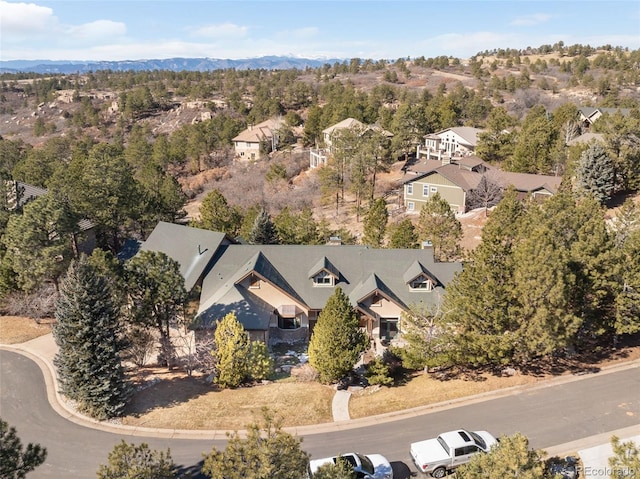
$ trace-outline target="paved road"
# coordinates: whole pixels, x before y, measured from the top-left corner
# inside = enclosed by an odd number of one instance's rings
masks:
[[[316,457],[351,451],[384,453],[393,464],[396,479],[406,479],[415,468],[408,454],[408,443],[457,427],[487,429],[497,435],[520,431],[529,437],[533,447],[544,448],[617,429],[637,425],[640,421],[640,368],[635,368],[574,378],[561,383],[509,395],[497,399],[476,401],[456,407],[444,408],[425,414],[402,415],[370,421],[346,423],[337,431],[303,434],[303,448]],[[65,419],[54,412],[47,401],[42,372],[33,361],[16,353],[0,350],[0,416],[16,428],[23,442],[37,442],[48,448],[49,455],[46,463],[29,475],[29,479],[50,478],[94,478],[99,464],[105,463],[108,452],[122,439],[131,442],[147,442],[152,448],[161,449],[171,448],[172,459],[186,470],[197,471],[204,452],[213,446],[224,447],[223,441],[212,440],[145,438],[114,434],[83,427]]]

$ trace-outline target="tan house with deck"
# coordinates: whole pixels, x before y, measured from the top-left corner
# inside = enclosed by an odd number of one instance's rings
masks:
[[[376,125],[366,125],[358,120],[353,118],[348,118],[338,123],[331,126],[322,131],[323,137],[323,147],[315,148],[310,149],[310,168],[315,168],[325,166],[331,153],[332,144],[336,134],[345,129],[358,129],[363,132],[371,130],[375,130],[380,132],[384,135],[389,138],[393,137],[393,134]]]
[[[242,132],[232,139],[235,151],[236,158],[243,160],[251,161],[258,160],[261,156],[261,145],[268,144],[271,150],[277,149],[277,130],[283,125],[283,120],[279,118],[276,119],[270,119],[255,125],[250,125]]]

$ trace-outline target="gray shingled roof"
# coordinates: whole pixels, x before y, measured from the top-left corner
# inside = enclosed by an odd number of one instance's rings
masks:
[[[431,274],[420,262],[416,260],[403,275],[403,279],[406,284],[408,284],[415,279],[421,275],[425,275],[430,278],[436,283],[436,279]]]
[[[604,142],[604,135],[600,133],[586,132],[574,138],[567,143],[570,146],[582,143],[586,144],[592,142]]]
[[[328,272],[336,278],[339,278],[340,276],[339,270],[324,256],[309,270],[309,278],[313,278],[319,273],[324,270]]]
[[[180,264],[180,272],[185,280],[185,287],[189,292],[194,286],[203,273],[218,249],[224,243],[229,243],[228,239],[224,233],[217,232],[164,222],[159,222],[148,238],[141,246],[140,251],[158,251],[166,254]]]
[[[202,287],[199,315],[205,323],[213,321],[234,310],[247,329],[252,329],[241,318],[246,317],[248,321],[259,317],[253,311],[253,307],[266,308],[251,292],[236,284],[250,272],[247,267],[250,263],[262,267],[260,274],[286,294],[312,310],[321,310],[334,291],[334,287],[316,286],[308,274],[324,259],[339,268],[340,278],[337,284],[349,297],[368,294],[377,290],[399,304],[408,306],[414,303],[438,304],[440,298],[438,294],[462,267],[460,263],[435,263],[431,250],[405,249],[369,249],[363,246],[352,246],[246,245],[230,245],[222,248],[211,269],[204,279]],[[404,278],[405,273],[412,268],[416,261],[423,265],[437,281],[438,286],[431,292],[411,291]],[[263,257],[259,262],[255,259],[259,253]],[[270,268],[264,267],[267,261]]]

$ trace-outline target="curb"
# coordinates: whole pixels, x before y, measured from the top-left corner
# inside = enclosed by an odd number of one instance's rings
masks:
[[[334,422],[323,423],[314,425],[286,427],[282,429],[294,435],[309,435],[353,429],[446,410],[463,405],[468,405],[517,394],[526,391],[533,391],[585,379],[595,375],[612,373],[623,370],[640,367],[640,358],[633,361],[607,366],[594,373],[562,376],[530,385],[521,385],[441,402],[400,411],[395,411],[365,418],[349,419],[348,410],[348,401],[351,394],[347,391],[337,391],[333,401],[334,413]],[[243,436],[247,431],[225,430],[191,430],[150,428],[138,426],[131,426],[99,421],[79,413],[69,406],[58,390],[55,370],[51,362],[22,345],[8,345],[0,344],[0,348],[20,354],[34,361],[39,366],[43,373],[49,403],[56,412],[66,419],[83,426],[123,435],[150,437],[219,440],[227,439],[228,434],[233,433]],[[567,450],[563,444],[548,449],[556,454],[574,452],[571,448]]]

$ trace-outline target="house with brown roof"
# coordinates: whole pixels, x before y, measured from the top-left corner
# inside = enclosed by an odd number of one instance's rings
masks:
[[[264,121],[255,125],[250,125],[242,132],[232,139],[234,146],[236,158],[243,160],[252,161],[259,159],[261,156],[261,147],[264,145],[268,146],[269,151],[273,151],[277,149],[277,131],[283,124],[283,118],[277,118]]]
[[[457,213],[465,213],[469,207],[469,194],[479,186],[483,176],[505,189],[511,185],[515,188],[520,198],[531,196],[536,199],[540,200],[556,193],[561,183],[561,177],[520,173],[505,172],[489,165],[475,155],[454,158],[444,157],[440,160],[431,159],[419,161],[405,168],[405,173],[407,177],[403,182],[403,198],[406,212],[411,213],[419,212],[423,204],[427,202],[431,196],[437,193],[448,202],[451,208]]]
[[[143,246],[144,250],[161,251],[178,262],[188,290],[199,285],[200,295],[197,319],[201,329],[207,330],[228,313],[233,312],[252,338],[269,344],[307,342],[326,302],[338,286],[347,295],[360,318],[360,324],[378,350],[398,336],[401,330],[401,314],[414,305],[437,306],[445,287],[462,268],[461,262],[441,263],[434,260],[432,249],[371,249],[365,246],[327,245],[248,245],[231,243],[223,234],[160,221]]]
[[[393,137],[393,134],[377,125],[366,125],[358,120],[353,118],[348,118],[327,128],[322,131],[323,137],[322,141],[323,147],[310,149],[310,167],[315,168],[326,165],[331,152],[332,145],[336,135],[342,130],[347,129],[357,129],[364,133],[371,130],[377,131],[389,138]]]

